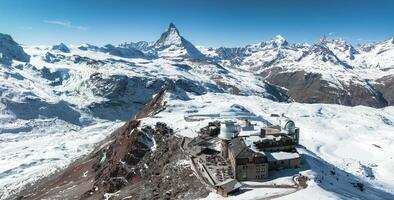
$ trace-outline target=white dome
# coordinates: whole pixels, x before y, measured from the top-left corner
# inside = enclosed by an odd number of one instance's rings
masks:
[[[220,129],[220,133],[218,137],[223,140],[231,140],[234,135],[236,132],[236,127],[235,122],[230,120],[227,120],[223,122],[222,121]]]
[[[290,120],[292,119],[286,118],[284,119],[283,120],[281,124],[281,128],[284,130],[293,130],[295,129],[295,125],[294,121]]]

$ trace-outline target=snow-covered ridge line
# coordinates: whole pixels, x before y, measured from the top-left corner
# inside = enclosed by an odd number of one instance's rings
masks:
[[[376,124],[363,125],[363,121],[357,118],[343,121],[347,124],[357,124],[369,135],[379,131],[381,126],[385,130],[390,130],[392,123],[391,109],[394,102],[394,42],[393,38],[386,41],[358,47],[354,47],[342,40],[323,39],[314,44],[291,44],[280,35],[269,41],[238,48],[208,48],[196,47],[184,38],[174,25],[170,25],[157,42],[141,42],[99,47],[87,44],[76,46],[62,44],[47,46],[22,47],[8,35],[0,34],[0,199],[5,198],[11,193],[28,184],[57,170],[90,151],[96,143],[109,135],[112,130],[135,115],[148,99],[162,89],[166,89],[172,102],[182,104],[198,98],[198,105],[191,105],[188,109],[193,110],[202,105],[209,104],[213,95],[218,95],[218,100],[231,102],[240,99],[256,98],[254,109],[260,110],[260,102],[267,101],[267,105],[274,105],[274,110],[289,105],[273,103],[267,99],[279,102],[333,103],[353,106],[364,105],[372,107],[387,107],[383,109],[366,108],[361,106],[355,108],[321,104],[311,105],[297,104],[301,110],[319,119],[325,109],[331,108],[335,111],[327,113],[327,120],[344,110],[356,114],[359,109],[374,113],[373,120]],[[383,135],[375,140],[377,145],[391,150]],[[311,112],[302,110],[303,106],[309,107],[320,106],[322,111]],[[389,164],[385,163],[380,167],[370,167],[384,174]],[[319,126],[309,125],[305,122],[307,128],[313,130]],[[174,104],[167,109],[176,111],[178,105]],[[321,154],[324,159],[330,158],[330,154]],[[380,121],[375,117],[382,110]],[[369,167],[368,163],[363,162],[362,166]],[[324,124],[325,128],[331,128],[328,124]],[[349,131],[345,127],[339,131]],[[352,128],[352,132],[357,132],[357,128]],[[382,178],[381,184],[388,182]],[[359,142],[357,148],[364,146]],[[374,139],[366,135],[368,140]]]

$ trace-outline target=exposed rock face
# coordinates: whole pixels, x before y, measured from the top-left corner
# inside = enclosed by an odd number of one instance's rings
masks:
[[[5,105],[4,110],[10,111],[20,119],[24,119],[27,120],[37,118],[40,116],[43,117],[56,117],[60,119],[76,125],[81,125],[80,118],[81,114],[75,110],[70,104],[64,101],[60,101],[55,103],[49,103],[44,101],[38,97],[27,97],[20,101],[15,101],[8,99],[4,99],[6,98],[1,99],[1,103]]]
[[[259,74],[266,80],[266,89],[271,95],[276,96],[276,100],[283,101],[288,96],[292,101],[307,103],[326,103],[346,105],[350,106],[361,105],[376,107],[382,107],[390,105],[390,96],[383,87],[383,82],[388,82],[387,77],[378,78],[393,73],[393,61],[392,57],[394,54],[393,37],[385,41],[372,44],[355,47],[348,43],[342,39],[329,39],[325,37],[313,44],[290,44],[282,36],[278,36],[268,41],[236,48],[230,48],[222,47],[214,49],[201,48],[211,59],[228,68],[239,68]],[[287,95],[274,95],[273,91],[282,91],[287,92]]]
[[[103,199],[111,196],[111,199],[123,199],[127,197],[134,199],[194,199],[207,196],[209,192],[205,186],[199,182],[190,166],[178,163],[188,159],[179,146],[181,142],[174,134],[173,130],[164,123],[157,123],[155,127],[146,126],[141,128],[139,119],[132,119],[116,131],[106,140],[89,156],[73,164],[62,173],[56,176],[37,184],[24,192],[22,192],[23,196],[19,196],[20,199]],[[149,101],[137,116],[137,118],[141,118],[152,115],[162,110],[165,106],[164,97],[164,90]],[[109,195],[116,193],[116,195]]]
[[[339,86],[338,85],[334,85],[323,79],[322,80],[321,74],[313,73],[308,73],[304,71],[287,72],[282,70],[281,68],[273,68],[263,72],[262,74],[269,83],[280,88],[285,88],[289,97],[296,102],[309,103],[327,103],[340,104],[349,106],[362,105],[374,107],[382,107],[387,106],[387,101],[373,85],[366,81],[364,85],[353,83],[348,85],[344,84]]]
[[[70,50],[65,44],[61,43],[57,45],[55,45],[50,49],[54,51],[59,51],[65,53],[70,53]]]
[[[142,58],[145,56],[144,53],[136,49],[132,48],[116,47],[110,44],[109,44],[99,49],[99,50],[103,52],[108,53],[111,55],[113,55],[126,58]]]
[[[129,116],[133,116],[141,109],[145,102],[147,102],[152,95],[158,93],[163,89],[167,89],[180,98],[188,98],[186,92],[199,95],[204,94],[209,90],[219,92],[223,91],[215,85],[209,86],[203,85],[203,83],[182,78],[175,80],[164,78],[153,78],[136,76],[130,77],[123,75],[110,75],[110,76],[99,73],[93,73],[90,77],[83,85],[87,91],[91,91],[97,98],[103,98],[102,102],[93,103],[88,106],[89,110],[96,116],[103,118],[107,117],[100,114],[103,113],[114,112],[110,119],[117,119],[128,120]],[[116,110],[122,110],[122,112],[116,112]],[[120,113],[125,113],[124,116]],[[123,112],[126,110],[130,112]]]
[[[384,99],[386,99],[388,103],[388,106],[390,106],[394,105],[394,77],[393,75],[389,75],[381,78],[376,81],[377,82],[375,87],[380,91]],[[393,40],[394,42],[394,39]]]
[[[151,43],[153,42],[140,41],[138,42],[136,42],[124,43],[118,46],[126,48],[132,48],[142,51],[146,51],[150,49],[153,44]]]
[[[77,47],[79,50],[86,51],[95,51],[99,50],[99,46],[98,48],[97,46],[85,43],[86,44],[83,44]]]
[[[128,82],[127,81],[127,76],[114,75],[107,78],[103,77],[103,75],[99,73],[92,74],[89,80],[91,84],[95,87],[92,88],[93,93],[98,96],[102,96],[110,98],[112,97],[120,96],[124,95],[125,91],[126,91]]]
[[[146,103],[144,107],[139,112],[136,116],[135,118],[138,119],[155,115],[156,114],[163,110],[165,107],[167,102],[164,100],[165,90],[161,90],[158,94],[153,97],[150,101]]]
[[[44,57],[43,60],[49,63],[55,63],[60,61],[66,57],[64,55],[60,55],[60,54],[55,55],[49,52],[47,52]]]
[[[155,43],[153,46],[158,52],[158,55],[162,57],[183,57],[197,59],[201,59],[205,58],[204,54],[203,54],[191,43],[181,36],[178,30],[173,23],[170,23],[170,24],[166,32],[164,32],[161,36]]]
[[[23,48],[17,43],[14,41],[10,35],[0,33],[0,63],[6,64],[10,64],[13,60],[15,60],[23,62],[29,62],[30,58],[30,56],[24,52]]]

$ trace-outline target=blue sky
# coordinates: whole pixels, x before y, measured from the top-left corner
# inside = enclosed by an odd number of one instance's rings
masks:
[[[290,42],[313,42],[322,36],[341,37],[353,43],[353,44],[384,40],[394,35],[394,1],[388,0],[383,1],[349,0],[278,0],[274,1],[254,0],[197,0],[193,1],[167,0],[159,1],[147,0],[131,1],[114,0],[108,1],[86,0],[3,0],[0,3],[0,32],[12,35],[17,42],[30,45],[63,43],[70,44],[79,44],[87,42],[92,44],[101,45],[110,43],[117,44],[124,42],[145,40],[150,41],[156,40],[171,22],[175,23],[183,36],[194,44],[216,47],[221,46],[241,46],[267,40],[278,34],[282,35]]]

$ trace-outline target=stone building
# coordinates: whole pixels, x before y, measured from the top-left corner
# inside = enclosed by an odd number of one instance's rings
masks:
[[[227,180],[221,183],[215,185],[215,188],[218,194],[222,195],[223,197],[227,197],[231,194],[238,192],[239,192],[241,185],[237,180],[233,179],[227,179]]]
[[[263,153],[259,153],[255,152],[245,145],[242,138],[238,137],[230,141],[228,155],[229,153],[229,160],[231,164],[234,176],[238,180],[249,180],[262,179],[268,177],[268,163],[267,158]]]
[[[265,134],[260,136],[260,138],[256,139],[253,143],[258,150],[263,151],[275,152],[278,151],[294,151],[297,144],[297,142],[292,138],[286,134],[284,133],[277,133],[273,134]]]
[[[301,166],[300,158],[299,154],[295,152],[287,152],[281,151],[279,152],[267,152],[266,154],[269,167],[269,170],[276,170],[292,168],[297,168]]]
[[[230,161],[234,176],[238,180],[253,180],[266,178],[269,174],[269,170],[275,170],[300,167],[301,163],[300,156],[295,148],[299,140],[299,130],[291,120],[284,120],[282,124],[278,126],[271,126],[262,128],[247,121],[243,122],[244,126],[239,128],[240,133],[232,135],[231,141],[227,142],[228,146],[222,146],[222,151],[229,155],[225,158]]]

